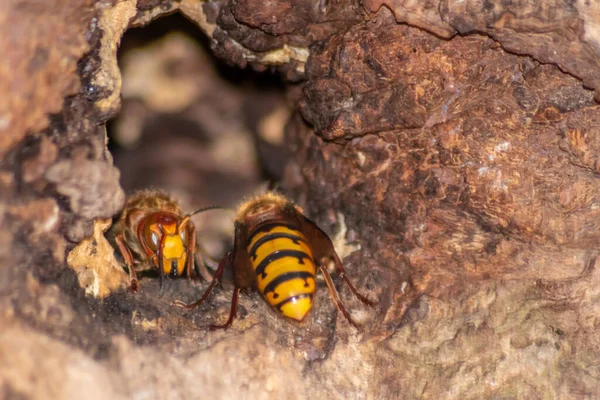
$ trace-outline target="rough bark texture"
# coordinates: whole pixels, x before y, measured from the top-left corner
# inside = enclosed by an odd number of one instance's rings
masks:
[[[598,265],[600,235],[599,126],[600,60],[600,9],[594,2],[528,1],[515,2],[445,1],[289,1],[96,1],[51,0],[36,2],[9,1],[0,8],[0,231],[0,398],[59,398],[206,398],[593,398],[600,395],[600,269]],[[141,294],[126,292],[127,277],[101,233],[123,205],[126,190],[157,184],[179,195],[185,209],[217,202],[228,206],[259,185],[253,150],[264,158],[266,173],[283,178],[282,186],[334,239],[349,274],[361,291],[380,301],[374,309],[365,308],[343,287],[342,299],[364,327],[358,332],[339,316],[324,287],[319,289],[314,310],[302,325],[279,318],[256,293],[241,299],[239,317],[228,332],[210,332],[205,326],[223,319],[229,307],[229,283],[203,309],[188,313],[169,307],[172,299],[195,300],[206,285],[194,287],[184,279],[168,282],[167,294],[158,300],[158,281],[146,276]],[[118,67],[117,52],[124,31],[178,10],[205,33],[215,54],[230,64],[262,71],[277,69],[286,83],[287,110],[276,90],[248,90],[220,83],[211,60],[180,34],[162,37],[151,47],[131,50]],[[212,231],[231,229],[231,217],[221,215],[196,223]],[[105,123],[123,110],[114,124],[117,170],[107,146]],[[218,234],[211,253],[223,253]]]

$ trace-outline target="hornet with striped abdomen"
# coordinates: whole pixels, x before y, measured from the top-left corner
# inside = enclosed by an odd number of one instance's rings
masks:
[[[225,268],[233,268],[234,289],[229,318],[225,324],[211,328],[228,328],[235,318],[239,293],[241,289],[256,288],[270,305],[287,317],[301,322],[311,309],[316,288],[316,278],[317,268],[323,274],[332,298],[338,309],[352,325],[357,326],[344,307],[327,269],[328,264],[333,261],[338,274],[349,287],[353,294],[364,303],[370,306],[376,304],[359,293],[346,276],[341,262],[330,239],[315,223],[304,216],[301,209],[283,196],[273,193],[268,193],[245,202],[239,209],[235,224],[235,235],[233,251],[226,254],[219,264],[213,280],[201,299],[189,305],[177,300],[174,305],[188,309],[192,309],[204,303],[216,285],[220,282]]]

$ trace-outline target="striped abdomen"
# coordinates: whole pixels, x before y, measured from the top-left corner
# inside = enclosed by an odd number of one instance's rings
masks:
[[[284,316],[301,321],[310,310],[315,289],[315,266],[312,259],[312,253],[303,234],[294,228],[279,224],[257,228],[251,235],[247,244],[247,249],[252,265],[257,277],[257,286],[269,304],[281,311]]]

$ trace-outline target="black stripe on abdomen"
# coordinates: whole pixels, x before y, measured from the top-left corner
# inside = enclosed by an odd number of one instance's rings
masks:
[[[304,264],[304,258],[305,258],[312,262],[311,258],[306,252],[298,250],[276,250],[264,258],[257,267],[255,271],[257,275],[262,275],[262,279],[265,279],[267,275],[265,272],[266,267],[272,262],[285,257],[293,257],[298,259],[299,264]]]
[[[253,230],[251,234],[248,238],[247,240],[246,247],[249,246],[256,235],[262,232],[268,232],[273,229],[277,227],[284,227],[292,231],[298,231],[298,229],[290,225],[284,223],[278,222],[274,222],[272,223],[267,223],[258,227]]]
[[[288,281],[296,279],[301,279],[306,280],[309,278],[314,278],[315,277],[313,273],[305,271],[298,272],[290,272],[282,274],[278,276],[274,279],[268,283],[264,290],[263,295],[265,295],[270,292],[274,292],[277,287],[281,284]],[[274,294],[273,298],[277,298],[279,294],[275,293]],[[308,282],[305,283],[308,285]]]
[[[256,252],[260,246],[270,241],[275,240],[281,238],[287,238],[291,240],[295,244],[299,244],[299,241],[304,241],[302,237],[293,234],[281,232],[276,232],[274,233],[267,234],[259,239],[252,247],[249,251],[249,255],[251,256],[253,260],[256,260]]]
[[[304,294],[300,294],[293,296],[289,297],[286,299],[275,305],[273,306],[280,310],[284,305],[292,301],[297,300],[303,298],[310,298],[312,301],[313,295],[312,293],[302,293]]]

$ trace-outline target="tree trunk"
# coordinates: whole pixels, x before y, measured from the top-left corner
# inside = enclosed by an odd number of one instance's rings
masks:
[[[460,1],[289,1],[274,0],[170,1],[10,0],[0,8],[0,208],[0,326],[0,397],[51,398],[196,398],[494,398],[591,398],[599,396],[600,274],[596,265],[600,236],[599,138],[600,114],[600,7],[594,2],[527,1],[515,2]],[[189,172],[184,191],[193,198],[230,205],[239,193],[250,193],[259,182],[259,173],[247,167],[253,158],[234,146],[241,140],[253,142],[271,175],[281,175],[281,189],[333,238],[348,275],[361,292],[379,301],[374,308],[365,307],[341,284],[342,301],[363,327],[356,331],[337,311],[324,285],[319,289],[314,309],[303,325],[282,319],[255,293],[240,299],[240,314],[229,331],[210,332],[206,327],[225,318],[231,294],[228,282],[202,309],[187,313],[169,305],[174,299],[195,300],[207,285],[193,286],[184,279],[171,282],[165,298],[157,299],[158,280],[144,279],[140,293],[127,292],[127,275],[102,234],[126,201],[119,177],[148,185],[168,167],[185,158],[185,166],[160,179],[169,184]],[[148,61],[133,65],[123,79],[116,55],[124,31],[179,11],[208,37],[213,53],[226,63],[260,72],[278,71],[292,113],[276,120],[286,135],[273,147],[260,137],[227,136],[228,128],[242,130],[243,109],[255,117],[277,108],[283,97],[261,95],[248,101],[237,88],[220,89],[211,82],[213,61],[193,59],[183,41],[169,41]],[[148,180],[149,166],[132,169],[133,158],[116,162],[107,147],[106,123],[121,111],[121,96],[137,76],[142,88],[158,80],[144,68],[177,48],[183,45],[177,64],[191,80],[171,98],[153,106],[167,115],[186,94],[197,100],[195,88],[202,87],[205,105],[186,109],[198,152],[181,137],[141,139],[139,160],[166,160]],[[222,134],[227,156],[221,159],[211,151]],[[187,127],[179,116],[155,131]],[[123,117],[138,118],[135,103],[123,107]],[[220,217],[221,223],[232,228],[231,217]],[[160,101],[148,90],[144,101]],[[193,127],[201,119],[203,137]]]

